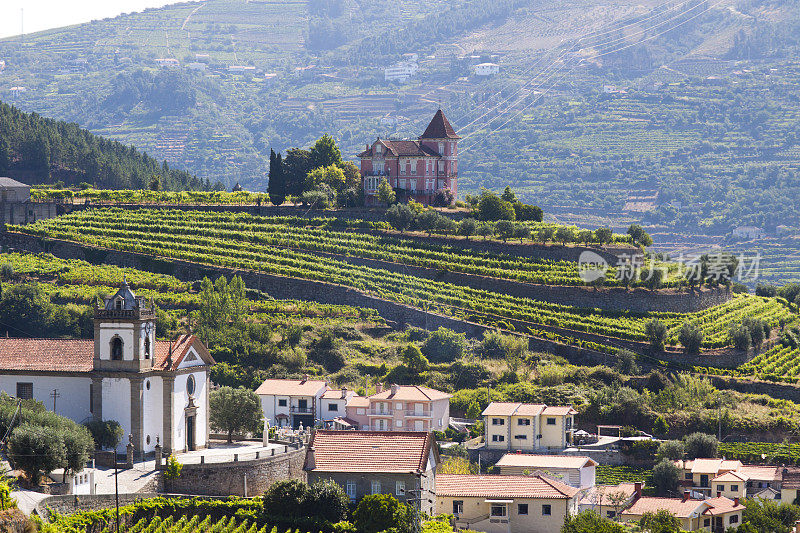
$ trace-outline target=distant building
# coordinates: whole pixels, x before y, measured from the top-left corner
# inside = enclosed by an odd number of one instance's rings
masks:
[[[30,201],[30,186],[28,185],[7,177],[0,177],[0,202],[19,203]]]
[[[256,389],[256,394],[260,397],[265,420],[272,426],[297,428],[302,424],[304,428],[313,428],[320,414],[322,402],[322,397],[328,389],[328,383],[323,380],[311,380],[307,374],[301,379],[267,379]]]
[[[255,66],[243,65],[229,65],[227,68],[228,71],[232,73],[255,73],[256,69]]]
[[[572,443],[572,435],[575,429],[574,416],[577,412],[572,406],[549,406],[542,404],[528,404],[509,402],[491,402],[482,413],[485,424],[485,447],[490,450],[528,451],[564,449]]]
[[[749,239],[749,240],[763,238],[767,235],[763,228],[750,226],[741,226],[734,229],[732,233],[734,237]]]
[[[207,70],[208,66],[206,63],[198,62],[191,62],[186,64],[186,68],[190,70],[198,71],[203,72]]]
[[[680,520],[682,529],[689,531],[704,531],[723,532],[741,525],[743,512],[745,507],[737,498],[733,500],[725,497],[719,497],[700,500],[691,498],[688,490],[682,498],[669,498],[647,497],[638,498],[631,507],[621,513],[623,521],[631,522],[640,520],[645,513],[656,513],[661,510],[665,510]]]
[[[340,390],[332,389],[325,391],[321,397],[319,418],[324,422],[331,422],[346,415],[346,407],[348,403],[357,393],[344,387]]]
[[[595,469],[598,463],[589,457],[564,455],[541,455],[517,453],[510,453],[504,455],[495,465],[499,470],[501,475],[518,475],[542,473],[559,480],[564,483],[577,488],[583,489],[595,486]]]
[[[385,81],[396,81],[405,82],[418,73],[419,68],[417,62],[408,61],[404,61],[384,68]]]
[[[436,514],[453,514],[458,530],[469,530],[490,533],[522,532],[537,533],[559,533],[567,517],[578,514],[580,490],[543,475],[520,476],[480,475],[457,475],[439,474],[436,478]]]
[[[159,66],[162,67],[176,67],[180,66],[179,60],[175,58],[158,58],[153,61]]]
[[[56,202],[32,202],[30,198],[30,186],[7,177],[0,177],[0,224],[25,224],[34,222],[38,220],[52,218],[59,215]]]
[[[460,138],[440,109],[436,113],[423,134],[417,140],[399,140],[379,138],[358,155],[361,165],[361,171],[367,204],[377,205],[377,188],[383,178],[387,179],[390,185],[397,191],[399,201],[411,199],[427,204],[432,203],[438,191],[449,189],[455,197],[457,193],[457,145]]]
[[[582,496],[580,502],[580,512],[591,510],[603,517],[611,519],[616,519],[618,513],[622,510],[630,506],[632,502],[641,497],[642,487],[642,482],[636,482],[634,483],[621,483],[617,485],[599,485],[589,488]],[[623,499],[620,501],[615,498],[620,495]]]
[[[474,65],[472,69],[474,74],[477,76],[490,76],[498,74],[501,66],[495,63],[487,62],[485,63],[481,63]]]
[[[377,431],[445,431],[449,425],[449,400],[451,395],[431,388],[413,385],[398,385],[394,384],[384,389],[379,383],[377,392],[367,398],[353,397],[347,406],[347,421],[357,429]]]
[[[402,501],[415,504],[426,514],[433,514],[436,489],[436,470],[440,462],[435,440],[431,432],[385,432],[316,430],[308,444],[304,467],[309,484],[321,480],[331,479],[343,488],[351,502],[356,502],[366,495],[375,494],[389,494]]]

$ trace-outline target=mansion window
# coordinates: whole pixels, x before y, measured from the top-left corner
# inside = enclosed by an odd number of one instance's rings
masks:
[[[738,523],[739,519],[738,515],[732,515],[731,517],[730,515],[729,523],[732,524]]]
[[[33,399],[33,383],[18,382],[16,385],[16,395],[18,399],[26,400],[27,399]]]
[[[527,440],[527,435],[515,435],[515,439],[522,440]]]
[[[396,481],[396,488],[395,492],[396,496],[405,496],[405,482],[403,481]]]
[[[356,483],[353,481],[347,481],[346,486],[346,492],[348,497],[351,501],[355,501],[356,497]]]
[[[518,504],[518,514],[521,515],[528,515],[528,504]]]
[[[371,494],[380,494],[381,492],[381,482],[379,481],[372,481],[371,484]]]

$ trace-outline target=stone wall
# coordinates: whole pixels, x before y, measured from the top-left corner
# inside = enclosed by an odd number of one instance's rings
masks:
[[[297,479],[306,480],[303,466],[305,458],[305,448],[301,447],[261,458],[252,460],[220,463],[184,464],[179,478],[162,487],[171,493],[219,496],[254,496],[263,494],[274,482],[289,479]]]
[[[48,519],[51,510],[60,514],[71,514],[80,511],[91,511],[115,507],[115,494],[98,494],[96,495],[66,495],[52,496],[45,498],[38,503],[33,511],[44,519]],[[119,496],[119,502],[120,506],[128,505],[147,498],[154,498],[161,495],[157,493],[121,493]]]

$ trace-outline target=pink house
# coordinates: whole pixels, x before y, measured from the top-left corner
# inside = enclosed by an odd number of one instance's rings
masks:
[[[380,383],[376,393],[368,397],[352,397],[346,407],[346,422],[356,429],[378,431],[444,431],[449,425],[449,400],[451,395],[437,390],[421,386],[393,385],[384,389]]]
[[[377,139],[372,145],[366,145],[366,150],[358,155],[361,161],[361,171],[367,205],[378,203],[376,190],[384,177],[395,190],[399,201],[414,199],[424,204],[431,204],[438,190],[450,189],[454,197],[457,193],[457,144],[460,139],[440,108],[436,113],[423,134],[416,140]]]

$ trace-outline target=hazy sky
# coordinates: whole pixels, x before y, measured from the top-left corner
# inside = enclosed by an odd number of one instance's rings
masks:
[[[86,22],[96,19],[111,17],[124,13],[139,11],[149,7],[160,7],[174,2],[177,0],[0,0],[0,38],[12,36],[20,34],[20,9],[24,7],[24,30],[26,34],[47,29]]]

